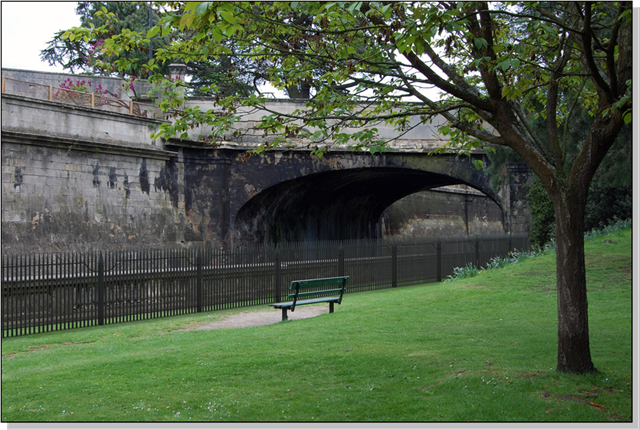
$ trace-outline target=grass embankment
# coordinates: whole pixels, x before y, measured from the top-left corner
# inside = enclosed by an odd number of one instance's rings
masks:
[[[495,270],[484,271],[473,279],[348,295],[334,314],[258,327],[201,331],[174,331],[217,319],[235,310],[13,338],[2,340],[2,421],[30,421],[475,421],[628,421],[632,420],[631,371],[632,354],[631,231],[627,230],[589,240],[586,246],[592,357],[600,373],[583,376],[555,373],[556,333],[555,255],[551,253]]]

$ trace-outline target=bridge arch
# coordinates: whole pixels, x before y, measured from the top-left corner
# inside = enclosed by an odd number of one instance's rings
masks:
[[[270,186],[251,197],[238,211],[234,223],[240,239],[253,242],[264,242],[365,239],[380,237],[379,219],[384,210],[398,200],[411,194],[447,185],[468,185],[481,191],[500,206],[500,199],[491,189],[484,175],[479,176],[469,175],[469,168],[450,164],[440,173],[411,167],[397,166],[409,161],[405,158],[401,164],[388,159],[379,166],[360,167],[311,173]],[[467,177],[476,180],[468,181],[456,174],[459,167]]]

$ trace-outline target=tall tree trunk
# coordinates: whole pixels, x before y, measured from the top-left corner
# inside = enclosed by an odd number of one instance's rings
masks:
[[[586,203],[587,191],[577,191],[571,188],[567,190],[556,190],[551,194],[554,204],[556,222],[555,227],[557,256],[556,260],[557,282],[558,330],[558,346],[557,371],[582,374],[597,371],[592,362],[589,343],[588,310],[585,268],[584,241],[584,219]]]

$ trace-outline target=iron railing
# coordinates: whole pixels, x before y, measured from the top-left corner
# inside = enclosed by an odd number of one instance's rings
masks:
[[[523,250],[531,246],[526,235],[503,235],[447,238],[413,242],[390,243],[374,240],[243,246],[231,249],[118,251],[84,254],[2,255],[2,338],[59,330],[266,304],[281,301],[286,295],[290,281],[348,275],[350,279],[347,292],[356,292],[440,281],[453,273],[453,269],[471,263],[478,267],[483,266],[495,256],[506,255],[511,249]]]

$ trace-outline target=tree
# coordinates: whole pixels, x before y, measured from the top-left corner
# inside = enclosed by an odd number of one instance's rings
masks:
[[[587,201],[585,221],[585,232],[606,226],[616,219],[626,220],[632,217],[632,150],[630,128],[626,127],[621,132],[599,166],[591,182]],[[553,204],[540,180],[535,178],[528,186],[527,202],[531,212],[530,237],[537,246],[542,246],[555,237],[554,231],[555,221]],[[566,143],[566,157],[570,159],[575,157],[581,148],[579,143],[584,140],[593,123],[593,119],[579,103],[571,103],[567,118],[562,127],[562,141]],[[484,169],[491,176],[491,184],[495,191],[508,180],[507,169],[509,164],[522,162],[521,158],[510,148],[502,146],[487,154],[490,164]],[[536,131],[548,149],[550,144],[546,141],[546,119],[539,115],[534,115],[529,121],[529,126]],[[578,97],[573,94],[565,94],[564,97],[578,101]],[[537,111],[543,112],[544,108],[541,104]]]
[[[385,143],[376,137],[375,123],[382,121],[395,126],[401,132],[409,129],[412,116],[427,122],[439,114],[449,121],[439,131],[448,136],[451,146],[462,151],[493,145],[509,146],[524,160],[540,180],[554,205],[557,254],[558,346],[557,371],[580,373],[596,372],[590,354],[583,231],[587,196],[592,177],[617,136],[631,121],[632,25],[631,2],[572,3],[401,2],[194,2],[167,4],[167,12],[151,34],[174,35],[190,30],[192,37],[178,37],[158,54],[158,62],[191,59],[206,61],[231,53],[230,43],[244,55],[265,64],[265,77],[278,88],[307,83],[318,90],[304,107],[288,115],[276,111],[263,117],[261,128],[281,136],[265,147],[275,146],[291,133],[309,138],[320,155],[332,145],[350,143],[357,149],[382,150]],[[255,95],[246,99],[220,98],[210,111],[193,110],[162,129],[160,134],[184,136],[190,122],[212,124],[214,137],[237,119],[236,105],[259,106],[264,99]],[[564,142],[562,131],[573,103],[584,105],[594,121],[581,142]],[[145,43],[145,35],[121,34],[106,40],[102,53],[114,56]],[[543,135],[531,128],[529,119],[537,114],[547,122]],[[575,157],[566,157],[569,143],[578,145]],[[81,37],[90,33],[77,29],[72,36]],[[362,129],[352,133],[345,131],[348,126]],[[438,90],[442,96],[434,96],[430,89]]]
[[[151,43],[122,53],[122,57],[126,58],[128,67],[118,70],[119,57],[105,58],[99,54],[103,40],[103,36],[89,38],[86,40],[82,38],[72,39],[62,37],[64,30],[56,33],[47,46],[41,53],[41,59],[52,65],[60,65],[65,69],[74,73],[78,71],[106,75],[116,74],[122,77],[135,76],[139,77],[143,75],[140,65],[146,63],[149,58],[149,49],[160,48],[170,42],[168,38],[154,38]],[[113,35],[121,33],[125,30],[137,32],[146,32],[149,28],[149,5],[144,3],[124,2],[78,2],[76,13],[80,19],[81,26],[88,29],[105,25],[108,21],[114,22],[106,15],[111,14],[118,19],[112,27],[109,34]],[[158,23],[158,14],[154,13],[152,18],[153,22]],[[165,67],[161,71],[166,74],[169,70]]]
[[[103,32],[97,32],[86,38],[76,38],[62,37],[67,31],[63,30],[56,33],[41,52],[41,59],[52,65],[59,65],[73,73],[82,72],[106,76],[117,75],[126,78],[137,77],[148,77],[149,69],[144,67],[156,52],[171,43],[170,36],[156,36],[145,39],[146,43],[137,45],[135,49],[123,50],[118,56],[101,56],[101,50],[104,39],[125,32],[132,34],[146,34],[150,28],[149,15],[150,4],[142,2],[86,2],[79,2],[75,12],[80,18],[81,27],[88,29],[104,27],[109,29]],[[235,94],[242,96],[248,96],[255,91],[256,84],[262,83],[260,79],[245,73],[236,78],[228,72],[232,70],[243,70],[247,68],[246,60],[239,58],[235,59],[224,55],[214,62],[190,62],[186,64],[188,73],[192,78],[188,85],[191,96],[211,96],[209,89],[212,85],[219,85],[223,93],[228,95]],[[155,72],[169,75],[168,62],[158,66]],[[158,23],[161,10],[152,9],[152,25]]]

